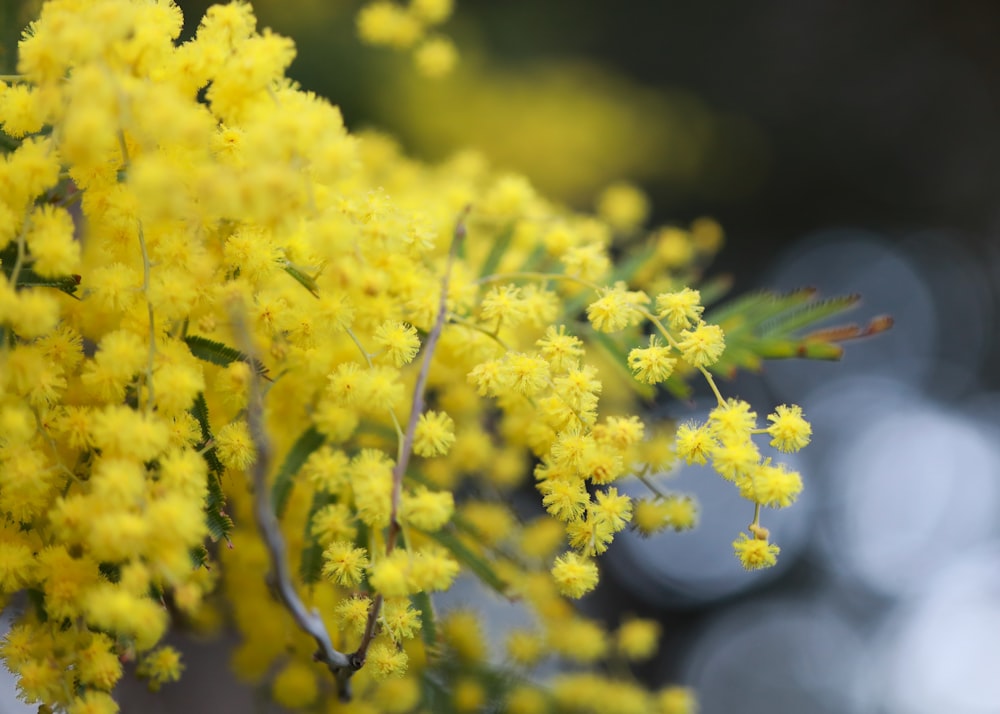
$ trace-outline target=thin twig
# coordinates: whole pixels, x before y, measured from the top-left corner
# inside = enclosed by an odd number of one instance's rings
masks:
[[[325,663],[337,680],[339,697],[344,701],[350,700],[350,677],[358,667],[353,659],[334,648],[324,623],[317,612],[308,610],[295,589],[285,551],[284,539],[274,512],[267,481],[272,455],[271,444],[263,421],[263,399],[258,372],[252,368],[254,351],[252,339],[241,306],[232,310],[233,328],[251,365],[248,389],[247,423],[256,452],[256,459],[251,469],[254,494],[254,511],[256,523],[269,554],[271,570],[269,580],[282,603],[300,628],[316,641],[318,649],[314,656],[316,660]]]
[[[447,297],[452,267],[460,245],[466,234],[465,219],[469,210],[468,205],[461,213],[456,223],[444,273],[441,282],[441,291],[438,311],[435,322],[424,344],[421,367],[415,384],[412,405],[405,434],[393,472],[390,524],[386,542],[386,555],[390,554],[394,549],[401,528],[398,517],[403,481],[412,452],[416,427],[424,406],[424,399],[427,381],[433,356],[444,326],[448,320]],[[375,636],[383,599],[381,594],[376,594],[372,601],[363,637],[357,650],[350,656],[354,664],[359,668],[364,664],[370,644]]]

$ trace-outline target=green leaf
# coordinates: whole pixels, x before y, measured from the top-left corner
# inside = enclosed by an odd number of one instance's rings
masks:
[[[706,314],[705,321],[721,325],[726,335],[726,349],[721,358],[711,369],[715,373],[732,375],[737,369],[760,370],[763,360],[800,358],[822,360],[836,360],[842,357],[844,350],[840,342],[877,334],[891,327],[891,319],[886,317],[876,318],[864,329],[853,324],[821,329],[807,334],[799,334],[804,328],[813,327],[854,307],[860,299],[855,294],[819,300],[814,289],[802,289],[784,294],[763,291],[742,296]]]
[[[195,335],[185,335],[184,340],[193,355],[197,358],[210,363],[225,367],[235,362],[243,362],[250,363],[250,358],[243,352],[219,342]],[[266,377],[267,369],[262,363],[255,359],[252,363],[256,372],[260,375]]]
[[[36,616],[41,623],[47,622],[48,618],[47,610],[45,606],[45,596],[43,591],[35,588],[28,588],[26,592],[29,600],[35,609]]]
[[[197,546],[189,549],[189,555],[192,566],[195,569],[207,566],[209,555],[207,548],[202,543]]]
[[[204,448],[214,438],[210,428],[208,409],[203,393],[199,392],[191,408],[190,412],[199,424],[202,438],[198,448],[203,452],[203,457],[208,465],[211,473],[218,477],[224,472],[224,466],[218,458],[215,447]]]
[[[733,279],[731,275],[719,275],[704,282],[698,285],[702,304],[706,306],[712,305],[718,301],[731,290],[733,283]]]
[[[210,536],[213,541],[224,540],[229,540],[229,536],[233,529],[234,524],[231,518],[220,509],[215,509],[209,508],[206,512],[206,521]]]
[[[43,277],[34,272],[31,266],[24,261],[18,273],[17,287],[45,287],[54,288],[75,297],[81,277],[72,275],[56,277]],[[12,276],[17,260],[18,249],[16,242],[10,242],[0,253],[0,268],[8,281]]]
[[[515,224],[512,222],[505,227],[494,240],[490,250],[480,269],[479,273],[480,277],[491,275],[495,272],[503,257],[509,247],[515,231]]]
[[[828,318],[844,312],[855,306],[861,300],[859,295],[849,295],[815,301],[792,308],[761,324],[761,335],[776,335],[789,334],[798,330],[818,323]]]
[[[458,561],[466,566],[484,583],[502,595],[506,596],[507,585],[494,570],[489,562],[484,558],[475,553],[465,545],[452,530],[440,530],[429,535],[454,556]]]
[[[283,270],[287,273],[304,287],[312,294],[317,297],[319,296],[319,289],[315,279],[301,271],[301,269],[286,261],[283,264]]]
[[[304,546],[302,551],[300,565],[300,576],[303,584],[311,585],[319,582],[323,564],[323,548],[319,542],[313,536],[309,536],[309,539]]]
[[[319,582],[323,564],[322,554],[324,549],[312,531],[311,527],[313,518],[317,512],[326,506],[336,501],[335,497],[328,493],[318,492],[313,495],[313,500],[305,523],[302,555],[300,563],[300,576],[304,584],[310,585]]]
[[[411,596],[411,602],[414,607],[420,611],[421,627],[421,634],[425,644],[428,648],[432,648],[436,647],[437,641],[437,629],[433,605],[428,592],[422,591]]]
[[[299,437],[293,445],[281,466],[275,478],[272,488],[271,497],[276,517],[280,519],[282,515],[293,486],[293,479],[312,453],[321,447],[325,441],[325,437],[313,427],[308,427]]]

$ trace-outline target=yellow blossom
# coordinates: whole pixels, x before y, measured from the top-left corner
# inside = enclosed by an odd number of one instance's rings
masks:
[[[420,415],[414,435],[413,450],[417,455],[428,457],[444,455],[455,441],[454,422],[446,413],[434,411],[429,411]]]
[[[323,555],[325,563],[323,567],[323,575],[338,584],[345,586],[352,586],[360,583],[365,569],[369,563],[366,551],[362,548],[356,548],[351,543],[343,541],[335,541],[325,548]]]
[[[552,570],[552,574],[561,592],[569,597],[576,598],[581,597],[596,586],[598,578],[597,566],[591,560],[581,557],[571,551],[556,559]]]
[[[744,533],[740,533],[739,537],[732,544],[737,557],[746,570],[755,570],[770,567],[775,565],[780,548],[776,545],[770,543],[766,540],[755,538],[750,538]]]
[[[793,452],[799,450],[809,443],[812,432],[811,426],[803,417],[801,407],[794,405],[790,406],[781,405],[776,408],[774,413],[768,416],[768,421],[772,422],[767,431],[772,438],[770,444],[774,447],[784,452]]]

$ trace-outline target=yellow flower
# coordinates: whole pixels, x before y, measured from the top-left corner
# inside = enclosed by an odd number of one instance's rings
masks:
[[[439,530],[450,520],[454,511],[454,498],[451,492],[443,491],[433,492],[421,486],[412,493],[403,495],[401,514],[402,519],[407,523],[426,532],[433,532]]]
[[[718,361],[725,349],[724,333],[719,326],[699,322],[695,328],[682,331],[678,345],[685,360],[694,367],[707,367]]]
[[[382,623],[389,635],[397,642],[412,638],[421,628],[420,611],[412,609],[407,598],[385,600],[382,615]]]
[[[689,423],[678,427],[675,439],[678,456],[685,459],[689,463],[705,464],[716,448],[717,444],[710,434],[708,425],[697,426]]]
[[[542,356],[548,361],[552,374],[559,374],[578,366],[580,360],[584,355],[583,342],[578,338],[567,333],[565,325],[549,326],[544,335],[536,343]]]
[[[365,549],[354,547],[352,543],[344,541],[335,541],[325,548],[323,555],[325,563],[322,570],[324,576],[342,586],[354,586],[361,582],[365,569],[370,565]]]
[[[34,259],[33,269],[40,275],[47,277],[67,276],[79,270],[80,254],[80,243],[74,237],[74,226],[72,217],[65,209],[49,206],[38,206],[29,220],[31,226],[26,236],[31,253]]]
[[[156,692],[163,684],[178,681],[184,668],[179,652],[172,646],[163,646],[145,654],[142,658],[137,668],[137,674],[146,679],[151,690]]]
[[[405,673],[408,662],[408,657],[405,651],[384,642],[377,642],[369,650],[366,662],[366,666],[377,681],[393,675],[398,676]]]
[[[656,305],[658,317],[666,318],[671,329],[676,330],[682,330],[687,328],[693,323],[697,323],[700,319],[704,309],[701,303],[700,291],[685,287],[680,291],[656,295]]]
[[[698,714],[698,705],[695,693],[688,687],[670,686],[660,691],[656,696],[656,714]]]
[[[595,329],[601,332],[615,332],[635,323],[637,316],[634,306],[622,284],[620,284],[613,289],[605,290],[597,300],[589,304],[586,311],[589,320]]]
[[[399,6],[386,0],[376,0],[364,6],[358,14],[357,23],[359,36],[363,41],[373,45],[385,45],[400,49],[405,49],[413,45],[422,33],[420,22],[415,17]]]
[[[631,661],[639,661],[648,659],[655,654],[659,639],[661,629],[658,622],[654,620],[631,618],[623,622],[616,634],[618,649]]]
[[[503,386],[511,389],[517,393],[530,397],[536,395],[549,385],[550,374],[548,362],[540,357],[526,353],[510,352],[505,355],[503,362],[503,375],[501,379]]]
[[[749,474],[747,481],[751,493],[750,499],[762,505],[778,508],[786,507],[794,503],[803,488],[802,479],[798,472],[787,470],[783,464],[771,465],[769,458]]]
[[[781,550],[778,546],[770,543],[766,540],[748,537],[746,533],[740,533],[739,537],[732,544],[737,557],[746,570],[756,570],[771,567],[776,564],[777,556]]]
[[[399,367],[412,361],[420,346],[420,342],[415,329],[410,325],[396,321],[385,321],[377,328],[374,335],[374,341],[385,351],[385,355],[394,366]]]
[[[812,432],[811,426],[803,417],[801,407],[794,405],[790,406],[781,405],[776,408],[775,412],[769,415],[767,420],[773,423],[766,430],[772,437],[770,445],[783,452],[794,452],[799,450],[809,443]]]
[[[598,215],[605,219],[615,230],[625,233],[639,229],[650,213],[650,205],[648,197],[638,188],[630,183],[619,182],[610,185],[602,191],[598,199],[597,208]]]
[[[572,598],[579,598],[594,588],[598,581],[598,569],[592,560],[580,556],[573,552],[567,552],[555,560],[552,570],[552,574],[561,593]]]
[[[669,378],[677,360],[671,357],[671,347],[662,344],[657,336],[653,335],[649,340],[649,348],[635,348],[630,351],[627,359],[628,365],[633,371],[633,375],[637,381],[647,384],[656,384]]]
[[[369,598],[356,596],[344,599],[337,605],[336,612],[337,619],[342,629],[359,634],[363,633],[371,604]]]
[[[319,694],[319,687],[316,677],[315,669],[309,664],[293,660],[287,663],[278,673],[273,680],[271,689],[273,697],[278,704],[291,709],[304,709],[314,702]]]
[[[373,588],[387,598],[405,596],[411,594],[409,554],[400,550],[396,550],[391,554],[384,557],[369,566],[369,582]]]
[[[442,37],[433,37],[422,42],[415,52],[414,59],[417,67],[422,75],[431,78],[437,78],[446,76],[452,71],[458,61],[458,52],[455,46],[449,39]]]
[[[417,455],[427,457],[438,456],[446,454],[455,440],[454,427],[454,420],[444,412],[428,411],[420,415],[414,434],[413,450]]]
[[[256,460],[256,451],[246,421],[240,420],[226,425],[217,431],[215,438],[216,453],[221,462],[226,466],[235,470],[244,470],[250,467]]]

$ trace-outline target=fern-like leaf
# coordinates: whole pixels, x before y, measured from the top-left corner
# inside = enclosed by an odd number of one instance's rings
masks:
[[[271,498],[276,517],[281,518],[294,484],[294,478],[311,454],[322,446],[325,440],[324,436],[314,428],[308,427],[299,437],[293,445],[281,466],[272,485]]]
[[[197,335],[185,335],[184,340],[192,354],[203,361],[225,367],[235,362],[242,362],[251,363],[249,357],[241,351],[219,342]],[[267,368],[257,360],[253,360],[252,363],[256,372],[262,377],[267,378]]]
[[[726,335],[726,349],[721,359],[710,369],[714,372],[731,376],[737,369],[760,370],[763,360],[797,358],[827,360],[839,360],[843,353],[842,342],[883,332],[891,327],[892,319],[884,316],[876,318],[867,326],[847,325],[820,329],[803,335],[801,331],[840,315],[856,306],[860,299],[856,294],[818,300],[815,289],[807,288],[783,294],[767,291],[756,292],[742,296],[706,313],[705,321],[721,325]]]

